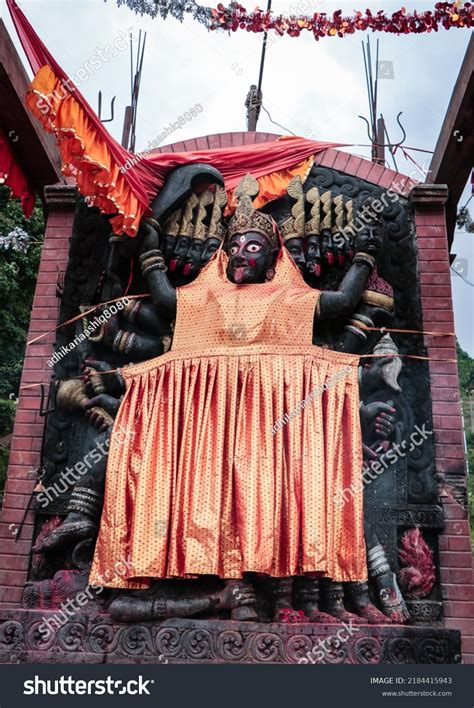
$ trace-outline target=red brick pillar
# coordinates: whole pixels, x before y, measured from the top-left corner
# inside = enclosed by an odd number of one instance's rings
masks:
[[[474,593],[471,545],[466,491],[467,477],[457,363],[435,360],[456,359],[455,336],[426,336],[425,341],[429,358],[436,460],[436,472],[442,477],[441,494],[446,522],[444,531],[440,538],[440,567],[445,623],[447,627],[461,629],[464,663],[474,663]],[[438,332],[454,332],[454,321],[447,233],[444,207],[449,192],[445,185],[421,185],[413,187],[411,198],[415,213],[424,330]]]
[[[74,187],[67,185],[54,185],[45,188],[45,196],[48,212],[44,242],[32,310],[28,340],[47,332],[51,332],[39,341],[27,346],[16,413],[3,506],[0,515],[0,608],[21,606],[22,591],[27,578],[31,549],[33,525],[33,513],[29,512],[23,525],[19,539],[14,540],[35,483],[34,471],[39,467],[44,421],[39,414],[40,398],[40,388],[37,384],[43,383],[47,392],[51,376],[51,370],[46,364],[52,353],[55,339],[54,329],[57,325],[58,305],[56,294],[57,273],[66,270],[77,193]]]

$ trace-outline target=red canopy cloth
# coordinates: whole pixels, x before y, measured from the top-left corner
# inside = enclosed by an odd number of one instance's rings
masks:
[[[4,133],[0,129],[0,183],[10,187],[12,196],[20,198],[23,211],[26,218],[30,217],[35,205],[35,194],[21,168],[17,163],[9,142]]]
[[[338,147],[341,143],[323,143],[297,137],[269,142],[229,148],[175,153],[159,153],[138,158],[120,145],[108,132],[94,111],[44,45],[25,16],[13,0],[6,1],[21,42],[32,68],[36,73],[27,96],[27,105],[42,123],[46,130],[55,134],[61,154],[63,174],[75,176],[79,191],[104,213],[117,215],[110,220],[114,231],[132,236],[136,235],[141,217],[150,212],[149,205],[162,186],[168,172],[177,165],[192,162],[203,162],[213,165],[222,172],[228,192],[233,189],[241,178],[249,171],[257,178],[288,170],[287,178],[270,179],[271,188],[265,190],[267,199],[280,196],[293,175],[308,170],[306,160],[329,147]]]

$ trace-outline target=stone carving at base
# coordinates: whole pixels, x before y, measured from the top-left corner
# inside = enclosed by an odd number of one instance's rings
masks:
[[[336,633],[345,626],[326,626],[307,624],[265,624],[216,620],[168,620],[162,623],[138,623],[126,626],[114,623],[105,615],[83,612],[68,621],[45,642],[39,628],[42,622],[42,613],[29,611],[2,612],[0,631],[0,662],[13,663],[33,662],[42,663],[105,663],[117,662],[168,663],[249,663],[308,664],[314,663],[337,664],[403,664],[407,663],[428,664],[443,664],[460,663],[460,633],[456,630],[420,627],[352,627],[352,633],[347,640],[338,643]]]

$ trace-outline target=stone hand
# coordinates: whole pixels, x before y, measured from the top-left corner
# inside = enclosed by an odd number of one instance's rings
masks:
[[[390,403],[378,402],[373,402],[362,406],[360,412],[361,422],[364,440],[371,440],[380,439],[387,440],[393,432],[396,420],[394,414],[396,410]]]
[[[120,407],[120,400],[114,396],[110,396],[106,393],[102,393],[90,399],[89,403],[86,403],[85,407],[86,411],[86,416],[92,424],[94,412],[90,409],[97,407],[102,408],[114,419],[117,414],[117,412]]]
[[[109,415],[104,409],[99,407],[95,404],[89,403],[85,405],[85,416],[91,425],[101,433],[107,431],[113,423],[113,416]],[[91,399],[92,402],[95,399]]]
[[[110,372],[115,368],[107,362],[97,360],[90,358],[86,358],[83,364],[83,380],[86,385],[92,385],[92,379],[98,375],[94,372],[99,372],[99,375],[104,372]],[[124,393],[124,386],[123,381],[118,371],[115,371],[111,373],[104,373],[100,378],[105,393],[118,398]]]
[[[54,528],[46,535],[38,538],[33,548],[33,553],[38,553],[54,551],[58,548],[76,543],[83,540],[90,540],[94,541],[97,536],[98,528],[96,523],[86,516],[78,513],[69,512],[61,525]]]
[[[119,330],[119,324],[118,315],[111,315],[107,320],[107,321],[103,326],[102,324],[103,340],[104,344],[111,348],[113,344],[115,336],[116,336]],[[97,310],[97,314],[98,316],[107,310],[107,306],[105,305]]]
[[[215,595],[219,603],[219,608],[224,609],[232,609],[246,605],[254,605],[256,602],[255,594],[252,587],[246,583],[227,581],[224,588]]]

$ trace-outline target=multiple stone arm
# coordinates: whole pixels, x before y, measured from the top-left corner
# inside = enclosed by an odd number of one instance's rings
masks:
[[[159,239],[158,234],[155,228],[146,222],[142,222],[140,229],[142,238],[139,248],[139,256],[143,274],[147,281],[150,291],[153,304],[159,307],[161,313],[170,320],[174,320],[176,316],[177,298],[175,289],[171,284],[165,272],[164,260],[159,247]]]
[[[356,254],[351,267],[346,274],[339,287],[338,291],[325,291],[321,293],[319,307],[319,312],[316,313],[315,319],[321,319],[343,317],[351,314],[357,305],[365,288],[367,280],[375,262],[371,257],[364,254]]]

